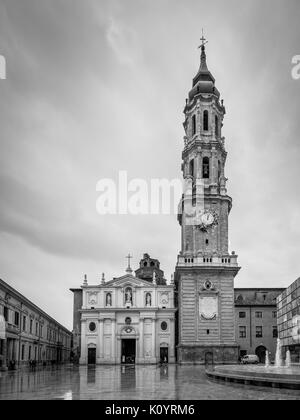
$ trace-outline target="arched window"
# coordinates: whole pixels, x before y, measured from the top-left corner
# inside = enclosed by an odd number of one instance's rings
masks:
[[[195,135],[196,133],[196,117],[197,116],[193,115],[192,120],[192,135]]]
[[[194,176],[194,159],[192,159],[189,164],[189,175]]]
[[[242,295],[238,295],[237,299],[235,300],[240,303],[244,301],[243,296]]]
[[[204,131],[208,131],[208,112],[206,109],[203,114],[203,127]]]
[[[219,121],[218,116],[215,116],[215,133],[217,139],[219,136]]]
[[[203,171],[202,169],[203,177],[204,179],[208,179],[210,176],[209,162],[209,158],[208,157],[204,157],[203,160]]]

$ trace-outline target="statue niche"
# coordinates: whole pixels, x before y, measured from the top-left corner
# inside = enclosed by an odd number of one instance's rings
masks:
[[[133,305],[133,296],[132,289],[129,287],[128,286],[125,290],[125,304],[128,305],[128,304]]]
[[[107,293],[106,296],[106,305],[107,307],[111,307],[112,305],[112,298],[111,293]]]
[[[146,299],[146,307],[150,307],[152,304],[152,300],[151,293],[147,293],[146,296],[145,301]]]

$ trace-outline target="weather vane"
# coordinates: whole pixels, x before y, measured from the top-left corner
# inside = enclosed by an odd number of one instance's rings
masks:
[[[198,48],[201,48],[205,46],[208,42],[204,36],[204,33],[202,28],[202,37],[200,38],[201,44]]]

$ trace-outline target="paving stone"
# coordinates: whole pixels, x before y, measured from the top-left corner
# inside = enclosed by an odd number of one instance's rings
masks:
[[[176,365],[162,366],[99,366],[91,368],[83,366],[80,367],[69,365],[51,369],[47,368],[33,372],[27,371],[1,372],[0,377],[0,400],[50,399],[69,400],[74,399],[105,400],[156,400],[160,399],[189,400],[214,400],[221,399],[234,400],[257,399],[283,399],[300,400],[300,395],[299,391],[277,389],[249,386],[237,384],[216,382],[207,378],[204,366],[180,366]]]

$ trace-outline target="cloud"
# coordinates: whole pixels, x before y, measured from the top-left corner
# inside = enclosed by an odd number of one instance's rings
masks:
[[[122,64],[126,64],[132,67],[135,65],[138,65],[139,51],[140,46],[137,39],[137,34],[133,30],[133,29],[127,26],[123,26],[114,19],[110,17],[109,21],[106,35],[109,44],[113,50],[117,58]]]

